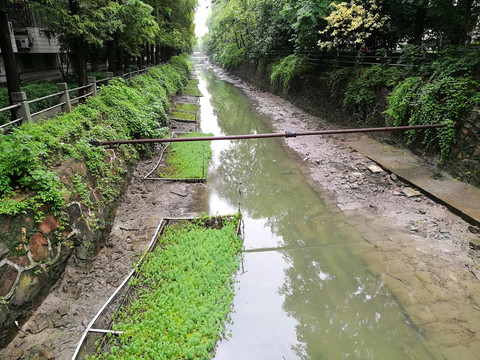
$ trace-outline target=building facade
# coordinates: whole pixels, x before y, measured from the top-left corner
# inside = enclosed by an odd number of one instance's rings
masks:
[[[60,57],[61,55],[59,42],[55,36],[49,32],[45,24],[42,14],[29,10],[27,2],[15,2],[8,14],[9,26],[13,49],[16,57],[17,66],[21,82],[30,82],[42,79],[55,78],[60,77],[60,71],[62,64]],[[0,83],[6,83],[5,70],[0,50]]]

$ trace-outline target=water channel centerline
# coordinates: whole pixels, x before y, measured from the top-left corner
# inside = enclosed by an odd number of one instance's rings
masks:
[[[384,280],[372,273],[368,265],[356,254],[364,252],[376,256],[374,247],[348,225],[342,214],[326,206],[317,192],[309,186],[293,155],[286,152],[281,140],[260,139],[254,142],[244,140],[212,143],[212,162],[206,187],[208,196],[210,214],[232,213],[237,210],[239,199],[238,190],[241,183],[241,206],[244,223],[244,248],[241,273],[237,274],[232,319],[226,330],[232,334],[231,339],[220,341],[214,359],[220,360],[281,358],[294,359],[346,358],[365,359],[433,359],[431,352],[433,345],[428,343],[409,319],[393,294],[386,288]],[[242,133],[265,133],[273,129],[271,119],[256,112],[251,102],[236,88],[218,78],[212,71],[199,69],[199,87],[204,96],[200,101],[202,131],[216,135]]]

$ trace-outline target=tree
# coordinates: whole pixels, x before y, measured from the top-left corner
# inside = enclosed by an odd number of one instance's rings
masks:
[[[116,16],[119,9],[119,5],[116,1],[110,0],[39,0],[39,3],[31,4],[37,9],[42,10],[47,17],[50,29],[57,35],[63,47],[71,49],[72,55],[78,86],[83,86],[87,84],[86,50],[86,46],[101,46],[105,40],[109,39],[110,35],[122,25]]]
[[[107,43],[109,58],[109,70],[115,73],[122,65],[122,58],[128,59],[131,56],[140,58],[143,48],[154,41],[159,31],[159,27],[154,16],[152,15],[153,9],[151,6],[139,0],[128,0],[126,1],[119,1],[119,8],[115,15],[115,19],[121,24],[110,34],[110,38]]]
[[[343,2],[339,4],[332,3],[334,11],[324,19],[329,23],[324,30],[320,31],[320,34],[326,36],[327,39],[319,42],[320,47],[343,49],[348,47],[357,49],[368,45],[367,42],[374,33],[384,28],[389,18],[381,15],[380,9],[375,0],[368,0],[364,1],[352,0],[349,2]]]
[[[153,7],[153,15],[159,25],[159,31],[155,39],[155,43],[157,51],[153,56],[157,59],[161,56],[163,61],[168,61],[169,58],[179,52],[188,52],[192,51],[195,42],[194,23],[194,14],[197,4],[197,0],[146,0],[144,1]]]
[[[7,14],[8,6],[10,2],[6,0],[0,0],[0,44],[1,54],[5,67],[9,99],[9,103],[13,105],[11,93],[20,92],[20,82],[18,74],[16,60],[11,41],[10,33]],[[12,112],[12,118],[14,115],[12,110]]]

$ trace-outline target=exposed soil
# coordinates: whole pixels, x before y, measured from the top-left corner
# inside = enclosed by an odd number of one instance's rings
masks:
[[[373,173],[367,167],[373,163],[366,157],[348,147],[345,142],[353,135],[329,137],[305,137],[285,140],[285,145],[296,152],[312,185],[323,192],[327,191],[327,201],[348,215],[347,221],[366,241],[366,246],[359,249],[358,254],[369,264],[372,271],[382,277],[387,285],[397,297],[414,324],[420,327],[427,336],[436,336],[443,345],[438,351],[438,358],[452,358],[461,354],[473,359],[480,351],[480,283],[470,270],[476,266],[476,256],[469,248],[469,240],[477,235],[468,230],[470,225],[444,207],[422,195],[407,197],[402,191],[409,186],[387,172]],[[86,326],[131,269],[135,259],[145,250],[162,216],[188,216],[200,213],[206,208],[203,184],[144,181],[143,177],[152,169],[159,158],[154,157],[139,164],[129,187],[119,206],[111,235],[93,263],[86,267],[79,266],[72,257],[63,277],[10,345],[0,352],[0,359],[70,359]],[[276,96],[259,90],[219,69],[214,69],[221,78],[241,88],[254,102],[259,111],[272,116],[276,131],[305,131],[333,127],[302,111]],[[192,124],[176,124],[175,132],[190,131]]]

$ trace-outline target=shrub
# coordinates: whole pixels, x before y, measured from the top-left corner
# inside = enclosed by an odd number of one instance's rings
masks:
[[[289,55],[273,64],[271,69],[270,78],[271,83],[276,89],[280,89],[285,95],[287,93],[291,85],[293,80],[299,77],[309,69],[308,58],[295,55]]]
[[[474,105],[480,103],[480,84],[471,78],[467,76],[457,78],[448,75],[434,78],[425,82],[419,77],[408,78],[399,83],[388,98],[388,107],[385,113],[388,121],[396,125],[411,125],[444,124],[449,126],[435,130],[430,130],[423,133],[423,144],[428,148],[432,146],[439,146],[443,161],[449,155],[456,138],[455,126],[467,113]],[[418,138],[418,133],[412,131],[409,135],[409,143]]]
[[[398,78],[398,71],[396,68],[379,65],[376,65],[365,69],[361,69],[359,75],[350,81],[342,104],[346,107],[351,106],[358,115],[361,120],[366,120],[368,116],[373,110],[377,91],[381,88],[386,86],[389,87],[394,85]]]
[[[237,67],[244,59],[244,50],[238,48],[236,44],[230,44],[225,46],[220,54],[217,59],[221,66],[228,69],[232,69]]]

